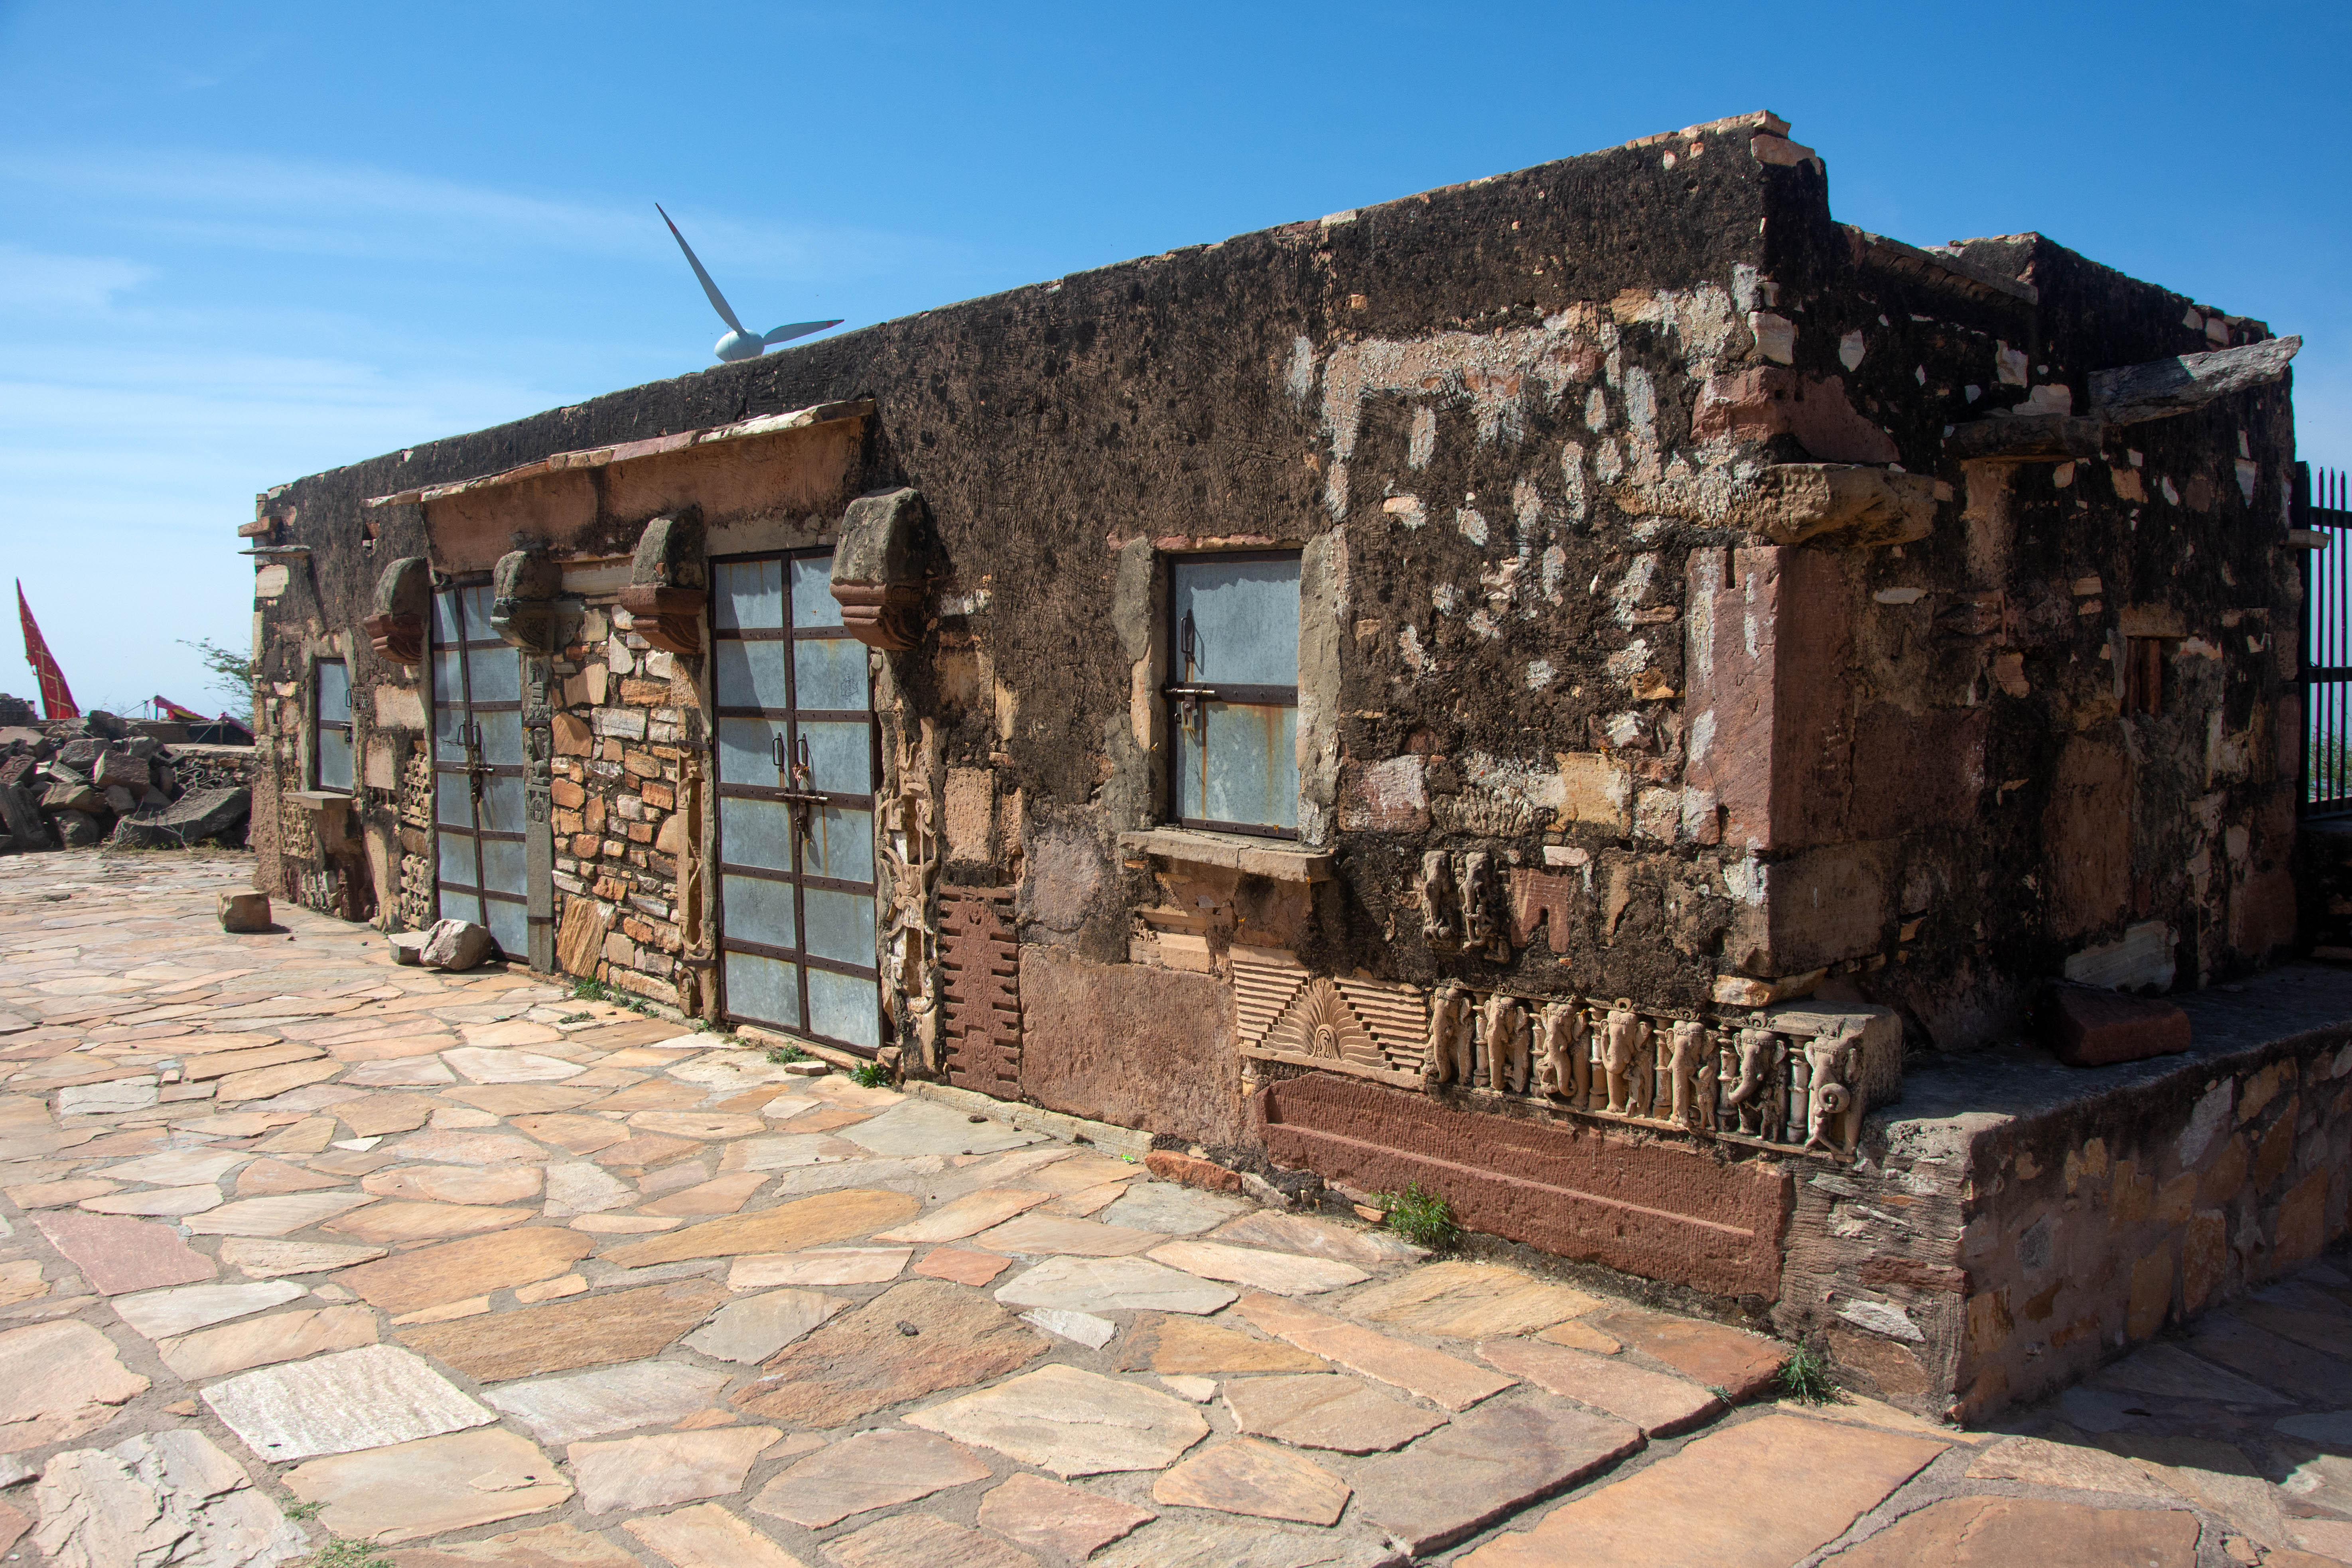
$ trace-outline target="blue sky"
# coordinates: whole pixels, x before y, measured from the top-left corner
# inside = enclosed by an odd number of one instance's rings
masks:
[[[250,570],[233,534],[262,488],[308,473],[708,364],[719,327],[652,209],[664,202],[753,329],[819,315],[858,325],[1012,286],[1522,166],[1737,112],[1770,107],[1827,158],[1838,216],[1916,243],[2036,228],[2105,262],[2309,340],[2296,370],[2304,455],[2352,465],[2352,196],[2345,140],[2352,6],[1555,5],[784,5],[88,4],[0,0],[0,566],[24,586],[85,706],[168,695],[211,710],[225,700],[179,639],[247,639]],[[12,632],[1,631],[0,690],[33,693]]]

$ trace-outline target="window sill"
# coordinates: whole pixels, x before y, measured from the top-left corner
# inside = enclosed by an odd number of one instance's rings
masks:
[[[286,791],[280,798],[303,809],[321,812],[337,812],[347,809],[353,803],[353,797],[350,793],[319,790]]]
[[[1331,879],[1332,853],[1299,847],[1276,840],[1183,828],[1164,827],[1121,833],[1118,841],[1122,851],[1200,865],[1231,870],[1279,881],[1314,883]]]

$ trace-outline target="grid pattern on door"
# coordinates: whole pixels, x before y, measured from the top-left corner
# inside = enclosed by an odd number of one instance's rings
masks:
[[[2304,555],[2305,643],[2301,683],[2305,732],[2302,809],[2306,817],[2338,817],[2352,813],[2352,487],[2344,473],[2296,465],[2294,526],[2307,548]]]
[[[772,1026],[866,1053],[881,1045],[879,977],[877,964],[873,810],[877,747],[866,648],[846,632],[830,589],[830,551],[819,550],[719,559],[713,562],[713,664],[718,771],[722,999],[728,1018]]]
[[[506,956],[520,960],[530,954],[520,654],[496,636],[488,622],[492,590],[484,583],[436,591],[431,655],[436,884],[439,917],[473,921],[487,926]]]

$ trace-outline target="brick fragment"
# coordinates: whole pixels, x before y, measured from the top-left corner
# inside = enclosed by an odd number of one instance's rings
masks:
[[[1160,1178],[1210,1190],[1239,1192],[1243,1186],[1242,1175],[1207,1160],[1169,1150],[1156,1150],[1147,1154],[1146,1166],[1152,1175]]]
[[[2188,1015],[2173,1003],[2088,986],[2061,984],[2053,986],[2045,998],[2041,1023],[2043,1042],[2062,1062],[2076,1067],[2096,1067],[2184,1052],[2189,1049],[2191,1031]]]

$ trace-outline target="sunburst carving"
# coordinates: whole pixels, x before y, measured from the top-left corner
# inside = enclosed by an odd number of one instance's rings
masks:
[[[1306,1057],[1343,1061],[1370,1068],[1386,1068],[1385,1057],[1351,1007],[1329,979],[1318,977],[1304,987],[1269,1032],[1265,1043],[1272,1049]]]

